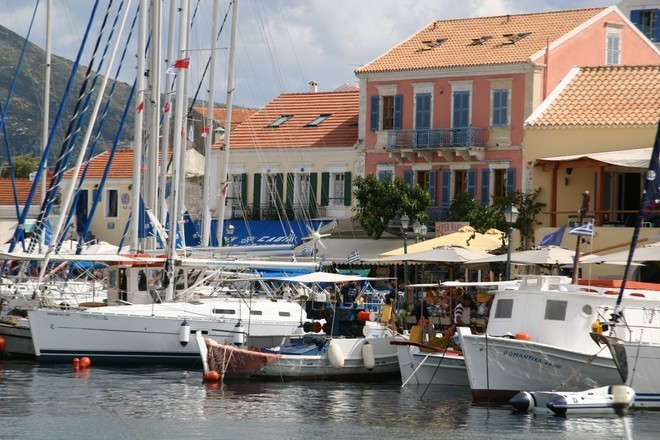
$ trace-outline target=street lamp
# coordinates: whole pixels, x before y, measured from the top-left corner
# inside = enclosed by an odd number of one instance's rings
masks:
[[[418,243],[418,240],[421,233],[421,224],[418,222],[420,221],[415,220],[412,225],[412,228],[415,235],[415,243]]]
[[[420,228],[420,234],[422,241],[424,241],[428,232],[428,228],[426,224],[424,223],[423,223]]]
[[[231,238],[233,235],[235,231],[235,227],[230,223],[227,227],[226,230],[227,240],[227,246],[230,246],[231,244]]]
[[[509,226],[507,238],[507,254],[506,267],[505,278],[507,281],[510,280],[511,250],[511,243],[512,239],[513,227],[517,220],[519,212],[512,204],[504,211],[505,221]]]
[[[410,222],[410,218],[405,213],[400,217],[401,227],[403,232],[404,254],[405,256],[407,253],[407,230],[409,226]],[[408,265],[406,260],[404,260],[404,285],[407,286],[408,284]]]

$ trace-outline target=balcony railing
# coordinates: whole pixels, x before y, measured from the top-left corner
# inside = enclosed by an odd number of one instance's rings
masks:
[[[310,218],[314,218],[325,213],[325,207],[306,205],[308,206],[296,205],[293,207],[279,208],[272,204],[263,204],[256,210],[252,205],[246,206],[232,205],[231,219],[264,220],[279,220],[283,214],[289,220]]]
[[[388,135],[387,150],[414,149],[436,149],[462,147],[481,147],[485,146],[484,139],[485,128],[449,128],[406,130],[392,130],[388,131]]]

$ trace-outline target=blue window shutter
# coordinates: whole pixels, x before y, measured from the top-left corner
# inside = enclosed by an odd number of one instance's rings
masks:
[[[431,93],[422,93],[416,95],[416,108],[415,125],[415,129],[430,129],[431,103]]]
[[[474,198],[476,198],[476,170],[474,169],[469,169],[468,172],[468,182],[467,189],[469,194]]]
[[[515,192],[516,188],[515,186],[516,170],[515,168],[508,168],[506,174],[506,182],[507,194],[511,194]]]
[[[370,129],[372,131],[377,131],[379,128],[379,97],[380,96],[376,95],[371,96]]]
[[[493,98],[492,121],[493,126],[499,126],[508,125],[508,97],[509,89],[499,89],[493,91]]]
[[[441,206],[444,208],[448,208],[450,203],[450,190],[451,174],[451,170],[442,170],[442,195]]]
[[[641,24],[641,16],[642,10],[631,10],[630,13],[630,19],[633,24],[639,28],[640,28]]]
[[[402,126],[402,94],[397,94],[394,98],[394,119],[393,126],[394,130],[401,130]]]
[[[490,188],[489,190],[490,182],[490,175],[491,171],[490,168],[483,168],[482,171],[481,194],[481,201],[482,205],[486,206],[490,204]]]
[[[436,205],[437,203],[436,183],[437,177],[437,171],[435,170],[430,170],[429,175],[429,194],[432,200],[433,205]]]
[[[405,170],[403,174],[403,178],[406,183],[411,186],[413,186],[413,171],[411,170]]]
[[[469,101],[470,91],[460,91],[458,92],[454,92],[453,124],[453,128],[464,128],[469,126]]]

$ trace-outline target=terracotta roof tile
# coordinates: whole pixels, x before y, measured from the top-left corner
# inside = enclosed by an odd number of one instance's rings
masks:
[[[15,202],[11,179],[7,178],[0,178],[0,205],[5,206],[13,206]],[[33,183],[30,179],[16,179],[15,183],[18,200],[20,205],[24,205],[27,199]],[[39,202],[41,184],[39,183],[37,186],[33,201],[33,206],[35,201]]]
[[[601,66],[597,67],[582,67],[549,105],[536,116],[532,116],[526,125],[530,127],[555,126],[634,126],[657,125],[660,117],[660,66]]]
[[[246,108],[232,108],[232,126],[234,127],[242,123],[255,113],[258,111],[256,109]],[[226,108],[214,108],[213,113],[213,119],[219,124],[224,125],[226,117]],[[207,107],[194,107],[194,110],[198,112],[202,117],[205,117],[207,113]]]
[[[568,10],[539,13],[435,21],[372,62],[356,70],[355,74],[472,66],[496,65],[526,62],[529,57],[545,47],[548,41],[552,42],[606,9],[602,7],[598,8]]]
[[[132,178],[133,174],[133,149],[118,149],[115,153],[107,178]],[[110,151],[106,151],[92,158],[85,178],[94,179],[101,179],[103,175],[110,156]],[[69,170],[64,174],[64,179],[72,179],[73,170]],[[86,163],[82,164],[79,175],[81,178]],[[171,149],[169,155],[171,158]]]
[[[276,98],[235,129],[230,136],[231,149],[250,148],[274,148],[335,147],[353,146],[358,138],[359,90],[319,92],[283,94]],[[267,127],[284,115],[292,115],[289,119],[278,127]],[[309,126],[310,122],[322,115],[331,115],[315,126]],[[216,143],[213,148],[219,148],[220,144]]]

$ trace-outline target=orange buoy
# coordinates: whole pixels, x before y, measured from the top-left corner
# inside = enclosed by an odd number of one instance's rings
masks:
[[[5,352],[6,350],[6,342],[5,338],[0,336],[0,352]]]
[[[359,311],[357,314],[357,318],[360,322],[361,321],[365,322],[370,320],[370,312],[364,311]]]
[[[314,333],[318,333],[322,331],[322,325],[320,322],[316,321],[313,325],[313,329]]]
[[[217,382],[220,380],[221,376],[218,372],[214,370],[211,370],[203,375],[203,382],[207,383],[210,382]]]
[[[531,341],[531,337],[527,333],[521,332],[520,332],[515,335],[515,339],[519,340],[530,341]]]
[[[80,364],[80,368],[88,368],[91,364],[91,360],[90,358],[85,356],[86,357],[82,357],[79,362]]]

